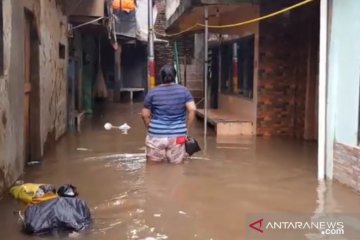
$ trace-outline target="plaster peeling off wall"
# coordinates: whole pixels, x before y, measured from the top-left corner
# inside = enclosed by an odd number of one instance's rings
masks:
[[[41,87],[40,91],[41,101],[41,139],[43,144],[47,141],[57,140],[66,130],[66,98],[67,94],[66,87],[67,55],[64,60],[59,58],[59,44],[65,45],[67,54],[67,43],[66,32],[67,20],[61,11],[60,5],[59,7],[54,0],[41,0],[40,35],[41,40],[40,55],[40,82]],[[56,139],[47,139],[51,137]]]
[[[12,10],[10,0],[5,0],[7,1],[3,1],[3,19],[7,19],[3,22],[3,26],[4,54],[4,74],[0,78],[0,194],[3,189],[13,181],[15,177],[14,176],[18,174],[15,169],[16,164],[15,161],[16,157],[16,153],[9,150],[10,147],[16,146],[16,141],[14,129],[14,124],[12,124],[12,117],[10,114],[10,110],[9,95],[8,91],[9,87],[9,79],[10,53],[11,42]]]
[[[0,73],[0,162],[0,195],[6,187],[8,187],[20,176],[23,171],[24,163],[24,138],[22,126],[24,125],[23,112],[23,106],[24,102],[23,89],[24,74],[23,67],[23,48],[24,44],[23,33],[23,20],[24,16],[21,11],[25,8],[21,1],[3,0],[3,30],[4,58],[4,72]]]

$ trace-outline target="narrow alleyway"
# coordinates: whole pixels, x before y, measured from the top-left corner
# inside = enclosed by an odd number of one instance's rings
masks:
[[[26,168],[25,181],[60,185],[66,183],[70,183],[78,187],[81,198],[86,200],[92,211],[95,225],[87,232],[77,238],[90,240],[103,239],[110,240],[141,239],[152,236],[161,239],[182,240],[198,239],[217,240],[244,239],[243,235],[246,228],[245,220],[246,214],[283,212],[292,213],[314,213],[316,209],[324,207],[328,212],[360,213],[360,196],[340,184],[334,183],[326,189],[325,196],[319,195],[318,183],[316,179],[316,144],[286,139],[238,139],[237,143],[217,143],[214,135],[207,138],[207,151],[198,155],[186,164],[177,166],[163,165],[146,165],[143,153],[145,131],[138,113],[141,106],[137,104],[131,105],[103,105],[94,118],[85,122],[81,134],[69,134],[61,139],[58,145],[48,153],[41,165]],[[0,203],[1,221],[0,239],[13,240],[38,239],[35,237],[28,237],[22,234],[14,211],[21,209],[22,205],[7,196]],[[132,128],[128,135],[122,135],[117,131],[105,131],[103,127],[106,122],[117,124],[128,123]],[[201,123],[194,134],[203,145]]]

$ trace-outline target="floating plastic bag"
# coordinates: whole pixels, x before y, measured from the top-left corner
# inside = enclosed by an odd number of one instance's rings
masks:
[[[54,231],[76,231],[78,232],[88,227],[91,223],[91,215],[90,211],[88,207],[84,201],[77,198],[58,197],[60,198],[51,200],[37,204],[28,206],[25,211],[24,224],[24,229],[26,233],[33,234],[37,234],[48,233]]]
[[[58,197],[56,193],[56,190],[54,186],[47,184],[40,184],[27,183],[15,186],[10,189],[10,193],[14,198],[23,202],[27,204],[33,204],[42,202],[53,199]]]
[[[76,187],[72,185],[68,184],[62,186],[58,189],[57,194],[62,197],[76,197],[80,194],[77,191]]]

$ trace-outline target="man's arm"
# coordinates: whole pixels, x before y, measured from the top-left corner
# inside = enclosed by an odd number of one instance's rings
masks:
[[[141,113],[144,124],[147,130],[149,128],[151,117],[151,111],[147,108],[143,108],[142,111],[142,113]]]
[[[196,105],[194,101],[191,101],[186,103],[186,107],[188,112],[187,124],[187,128],[188,134],[190,134],[192,126],[193,126],[194,118],[195,120],[196,109]]]

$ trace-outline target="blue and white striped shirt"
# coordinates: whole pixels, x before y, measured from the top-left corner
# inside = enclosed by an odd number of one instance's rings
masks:
[[[188,89],[183,86],[176,84],[169,84],[167,85],[161,85],[149,91],[149,92],[145,98],[144,107],[150,110],[152,115],[148,132],[149,135],[159,137],[169,137],[186,136],[187,132],[186,119],[186,103],[193,101],[193,98]]]

